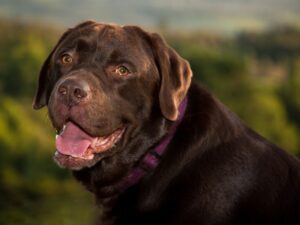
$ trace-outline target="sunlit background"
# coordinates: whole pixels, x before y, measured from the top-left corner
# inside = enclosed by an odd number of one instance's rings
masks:
[[[299,0],[177,0],[64,0],[0,0],[0,156],[0,225],[51,225],[55,224],[66,225],[86,225],[93,224],[95,209],[92,196],[76,183],[69,172],[58,168],[53,161],[55,132],[51,129],[46,110],[37,112],[32,110],[31,105],[39,70],[45,58],[65,28],[71,27],[84,20],[91,19],[122,24],[138,24],[149,30],[162,34],[173,47],[183,56],[190,61],[194,74],[194,78],[200,81],[253,128],[276,144],[286,149],[293,154],[300,156],[300,6]]]

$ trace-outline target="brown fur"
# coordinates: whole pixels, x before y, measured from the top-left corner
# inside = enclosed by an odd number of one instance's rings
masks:
[[[60,161],[64,166],[74,170],[75,177],[86,186],[88,190],[94,193],[97,200],[104,208],[104,214],[98,224],[135,225],[185,225],[189,224],[210,225],[293,225],[300,224],[300,161],[269,142],[250,129],[233,113],[202,87],[192,81],[190,86],[191,72],[189,64],[164,42],[158,35],[148,33],[137,27],[129,26],[104,25],[89,21],[67,31],[61,38],[41,69],[37,94],[34,104],[35,109],[47,105],[53,126],[59,130],[67,120],[71,120],[92,136],[107,135],[117,128],[126,126],[126,131],[120,142],[113,148],[98,155],[91,162],[73,161]],[[120,182],[130,173],[133,166],[137,164],[144,154],[157,145],[173,124],[178,115],[177,107],[186,95],[188,99],[188,106],[182,122],[179,126],[159,165],[154,171],[150,171],[138,184],[124,191]],[[70,78],[77,80],[83,80],[88,84],[91,91],[89,99],[76,104],[70,107],[70,100],[62,99],[57,95],[59,84]],[[112,73],[112,68],[123,63],[130,67],[132,74],[127,77],[119,77]],[[71,51],[75,61],[71,66],[65,67],[56,62],[64,51]]]

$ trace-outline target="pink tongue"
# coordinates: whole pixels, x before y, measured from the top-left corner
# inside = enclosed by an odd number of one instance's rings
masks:
[[[96,138],[94,138],[90,136],[73,123],[72,122],[68,122],[65,128],[61,134],[56,137],[56,148],[59,152],[63,154],[68,155],[75,157],[80,157],[84,156],[87,152],[88,148]]]

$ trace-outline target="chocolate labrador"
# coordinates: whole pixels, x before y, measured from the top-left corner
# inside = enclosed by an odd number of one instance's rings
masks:
[[[90,191],[94,194],[98,203],[103,206],[101,218],[97,224],[110,225],[191,225],[195,224],[204,225],[300,225],[300,163],[298,159],[282,150],[247,127],[240,119],[204,88],[192,80],[192,72],[188,62],[181,57],[156,34],[149,33],[136,26],[119,26],[87,21],[65,32],[43,65],[40,74],[37,93],[34,102],[35,110],[47,106],[52,124],[57,131],[55,160],[59,166],[72,170],[75,177]]]

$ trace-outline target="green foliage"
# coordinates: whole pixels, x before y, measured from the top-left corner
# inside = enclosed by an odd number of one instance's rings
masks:
[[[0,224],[7,225],[20,224],[41,225],[60,224],[65,225],[92,224],[93,212],[91,196],[77,183],[71,177],[69,173],[57,167],[51,158],[54,152],[54,134],[45,110],[36,112],[31,109],[31,104],[40,67],[58,37],[58,31],[36,25],[29,25],[6,21],[0,21],[0,29],[3,34],[0,38],[0,148]],[[280,146],[300,156],[300,103],[298,91],[300,87],[300,31],[292,28],[281,29],[258,34],[243,33],[235,39],[227,39],[211,34],[195,33],[191,34],[181,33],[165,34],[171,46],[175,47],[190,62],[194,75],[194,79],[199,80],[219,98],[243,119],[250,127]],[[275,73],[280,75],[274,80]]]
[[[253,52],[259,57],[266,57],[271,58],[275,60],[281,60],[287,58],[291,59],[295,57],[299,56],[300,48],[300,30],[296,28],[288,26],[284,26],[280,27],[277,27],[260,34],[247,32],[248,33],[243,33],[238,36],[236,40],[238,44],[243,50]]]
[[[55,32],[49,28],[43,28],[37,25],[31,26],[19,23],[15,23],[4,21],[0,23],[0,30],[6,34],[0,37],[0,46],[1,50],[0,55],[0,91],[6,94],[17,97],[26,96],[32,96],[34,92],[34,87],[36,84],[36,78],[40,68],[41,64],[47,55],[53,42],[58,37],[57,32]]]
[[[300,127],[300,100],[299,96],[300,84],[300,59],[298,55],[298,58],[296,58],[290,62],[289,67],[289,71],[288,76],[286,81],[282,87],[283,88],[279,90],[279,93],[287,109],[288,114],[291,120],[299,127]]]

